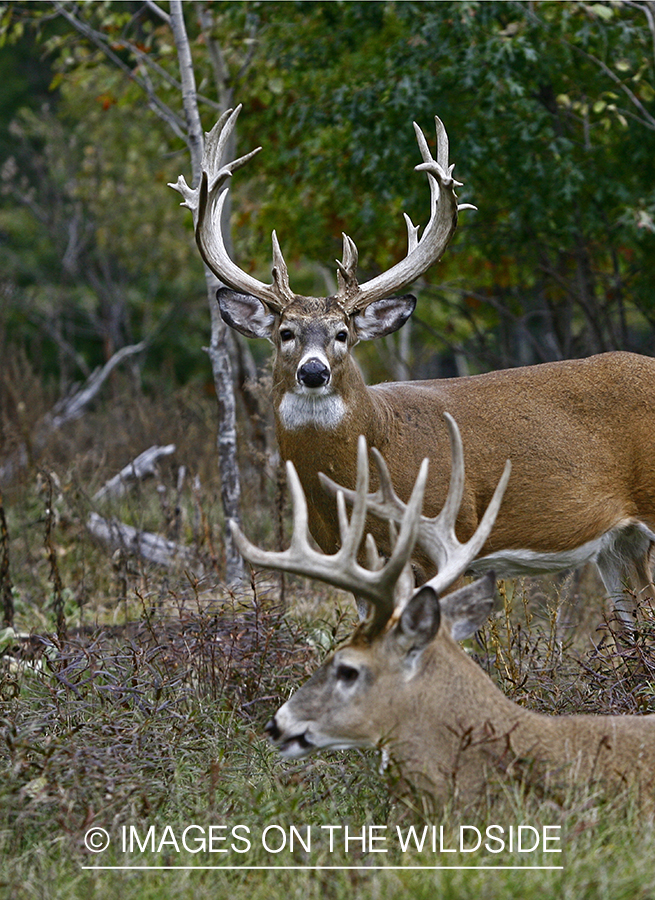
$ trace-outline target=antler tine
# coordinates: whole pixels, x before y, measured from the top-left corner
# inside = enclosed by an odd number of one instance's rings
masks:
[[[361,434],[358,439],[357,456],[357,470],[355,494],[349,526],[347,532],[341,531],[342,545],[349,541],[351,557],[355,557],[358,551],[364,531],[367,512],[367,499],[369,484],[369,474],[367,444],[365,437]],[[347,521],[345,502],[343,495],[337,497],[340,508],[340,520]]]
[[[421,544],[431,557],[439,569],[445,564],[448,554],[447,548],[440,536],[441,532],[445,530],[448,535],[454,535],[455,524],[461,505],[463,495],[465,479],[465,472],[463,446],[459,429],[454,419],[449,413],[445,412],[444,417],[449,435],[451,454],[451,473],[448,494],[443,508],[435,518],[430,520],[424,519],[423,540]]]
[[[390,558],[385,569],[397,570],[396,580],[410,556],[419,534],[424,492],[428,473],[429,461],[426,457],[422,462],[409,500],[400,523],[400,530]]]
[[[511,460],[507,461],[491,500],[475,532],[467,542],[461,543],[455,535],[455,525],[461,502],[465,477],[464,459],[461,438],[457,424],[450,414],[444,413],[451,439],[452,463],[450,488],[446,502],[441,512],[433,519],[422,519],[419,539],[422,546],[438,566],[438,573],[427,582],[437,593],[441,593],[463,574],[479,553],[493,528],[511,472]]]
[[[293,533],[289,548],[281,552],[265,551],[252,544],[245,536],[234,521],[230,521],[230,527],[239,551],[251,564],[290,572],[318,579],[350,591],[370,602],[375,610],[370,627],[376,630],[384,626],[394,612],[395,590],[410,559],[416,540],[427,474],[427,459],[422,465],[409,501],[403,515],[399,533],[390,558],[384,565],[366,568],[358,563],[357,556],[365,525],[367,511],[368,467],[366,443],[364,438],[360,438],[358,449],[358,476],[352,515],[348,522],[343,496],[338,500],[342,545],[337,553],[330,555],[317,551],[310,545],[307,504],[300,480],[292,463],[287,463],[288,480],[293,504]]]
[[[475,532],[467,542],[461,544],[455,535],[455,526],[462,500],[465,481],[465,472],[462,440],[457,424],[451,415],[445,412],[444,416],[449,434],[452,460],[449,490],[444,506],[435,518],[420,517],[417,541],[437,567],[437,573],[428,583],[438,592],[443,591],[464,572],[479,553],[493,528],[511,472],[511,463],[508,459],[492,498]],[[379,475],[379,489],[367,496],[367,510],[380,518],[400,523],[408,509],[394,491],[386,461],[374,447],[372,453]],[[322,473],[318,475],[324,487],[332,493],[340,492],[349,503],[354,502],[355,492],[342,488]]]
[[[371,448],[371,454],[378,470],[379,486],[375,493],[370,493],[367,498],[367,510],[379,518],[397,522],[401,520],[405,510],[405,505],[396,494],[393,488],[389,471],[383,456],[376,448]],[[323,473],[319,471],[318,476],[323,487],[330,493],[337,496],[340,492],[351,506],[355,502],[356,491],[344,487],[338,484]],[[419,542],[421,536],[419,531]]]

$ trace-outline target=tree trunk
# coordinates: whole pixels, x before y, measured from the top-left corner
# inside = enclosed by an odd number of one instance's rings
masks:
[[[226,343],[226,327],[219,315],[216,300],[216,290],[221,286],[213,274],[205,266],[205,272],[211,321],[211,338],[208,350],[218,402],[218,428],[217,441],[222,489],[222,501],[225,524],[224,538],[226,559],[226,581],[230,583],[244,580],[244,565],[233,541],[228,522],[231,518],[239,522],[240,478],[237,457],[236,428],[236,409],[231,365]],[[188,133],[188,143],[191,154],[193,185],[196,186],[200,178],[202,152],[204,139],[197,103],[195,78],[181,0],[172,0],[170,7],[170,21],[178,55]]]

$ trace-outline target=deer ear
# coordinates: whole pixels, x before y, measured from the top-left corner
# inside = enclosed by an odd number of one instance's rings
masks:
[[[353,321],[357,337],[361,340],[371,340],[394,332],[401,328],[413,312],[416,304],[416,298],[412,295],[404,295],[406,296],[383,299],[372,302],[361,312],[353,315]]]
[[[458,642],[471,636],[480,629],[488,617],[492,609],[495,589],[495,576],[493,572],[489,572],[484,576],[458,590],[441,597],[440,602],[441,612],[449,627],[452,637]]]
[[[396,638],[403,652],[413,652],[423,650],[434,638],[440,626],[440,603],[436,593],[432,588],[427,585],[418,589],[405,606],[399,620],[396,632]]]
[[[275,321],[275,317],[258,298],[252,295],[239,293],[227,288],[220,288],[216,294],[221,316],[225,323],[247,337],[252,338],[265,338],[271,340],[272,331]]]

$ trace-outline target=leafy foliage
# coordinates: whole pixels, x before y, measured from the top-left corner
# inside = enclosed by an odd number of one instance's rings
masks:
[[[325,263],[339,254],[341,230],[357,239],[362,273],[373,273],[394,263],[406,250],[401,211],[425,222],[428,200],[424,177],[411,171],[419,157],[410,123],[414,118],[433,140],[432,118],[436,111],[448,126],[464,201],[477,203],[480,211],[464,213],[456,241],[420,287],[424,295],[412,339],[417,374],[439,371],[436,355],[456,351],[477,368],[580,355],[618,347],[649,352],[655,315],[653,259],[655,191],[651,162],[655,148],[655,38],[648,6],[640,3],[408,2],[204,3],[187,19],[207,128],[225,103],[244,102],[239,141],[244,150],[262,143],[265,152],[234,178],[234,238],[239,263],[265,277],[270,265],[269,232],[276,227],[287,256],[295,262],[297,290],[324,292],[335,271]],[[182,236],[179,214],[163,186],[183,168],[173,132],[182,120],[175,56],[165,12],[131,3],[74,5],[45,3],[14,9],[6,35],[37,23],[56,75],[58,127],[20,124],[35,151],[52,142],[50,158],[65,159],[66,177],[59,180],[59,204],[82,208],[90,253],[106,263],[105,281],[120,285],[121,300],[106,297],[108,285],[85,285],[76,272],[73,307],[99,339],[121,343],[171,318],[160,344],[162,353],[179,355],[178,296],[193,293],[194,251]],[[41,245],[36,262],[26,252],[34,233],[18,238],[12,255],[52,271],[54,246]],[[66,253],[71,212],[47,228],[60,260]],[[59,179],[55,171],[29,179],[43,187]]]
[[[285,73],[286,91],[269,97],[266,109],[274,153],[266,182],[273,186],[261,212],[268,230],[278,209],[291,205],[292,217],[277,216],[277,227],[292,252],[328,257],[325,234],[333,241],[344,225],[357,239],[365,269],[384,268],[402,252],[401,205],[420,221],[426,202],[423,180],[411,173],[410,161],[418,158],[409,124],[414,117],[431,136],[430,118],[437,111],[449,130],[458,171],[465,184],[461,199],[478,203],[479,213],[465,213],[458,238],[429,278],[440,280],[433,309],[421,304],[418,314],[443,333],[444,319],[454,311],[467,322],[470,345],[495,365],[588,353],[618,347],[648,351],[653,320],[653,182],[651,165],[655,137],[653,112],[653,36],[639,4],[409,3],[397,4],[309,4],[294,4],[285,22],[270,22],[268,38],[277,49],[270,67]],[[305,28],[306,40],[297,40],[301,17],[312,18]]]

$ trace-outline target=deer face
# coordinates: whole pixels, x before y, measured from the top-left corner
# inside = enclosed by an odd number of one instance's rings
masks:
[[[327,300],[312,300],[311,303],[292,304],[281,314],[271,337],[276,349],[275,373],[277,383],[283,382],[285,391],[306,396],[321,396],[333,394],[338,388],[345,362],[351,349],[358,339],[351,321],[339,306],[330,304]]]
[[[320,749],[344,749],[356,747],[375,747],[378,737],[378,710],[372,701],[379,692],[380,676],[384,674],[379,665],[375,651],[350,644],[339,649],[280,709],[266,727],[267,734],[284,757],[300,758]]]
[[[280,709],[266,727],[270,739],[286,758],[299,758],[321,749],[345,749],[359,747],[375,747],[385,740],[401,741],[408,722],[410,728],[415,726],[418,708],[428,693],[450,695],[450,665],[441,658],[443,643],[452,640],[454,631],[459,638],[468,636],[479,628],[489,613],[493,598],[494,576],[486,576],[444,598],[443,618],[439,599],[431,587],[425,585],[416,592],[390,627],[370,640],[357,633],[351,642],[338,650],[319,669]]]
[[[309,424],[327,429],[336,426],[346,414],[348,384],[353,364],[351,349],[361,340],[367,340],[391,333],[402,326],[413,312],[416,301],[412,295],[376,301],[360,312],[350,313],[334,298],[314,298],[296,297],[279,312],[272,312],[256,297],[221,288],[217,295],[221,315],[225,322],[246,336],[268,339],[275,346],[274,379],[277,409],[282,425],[290,431]]]

